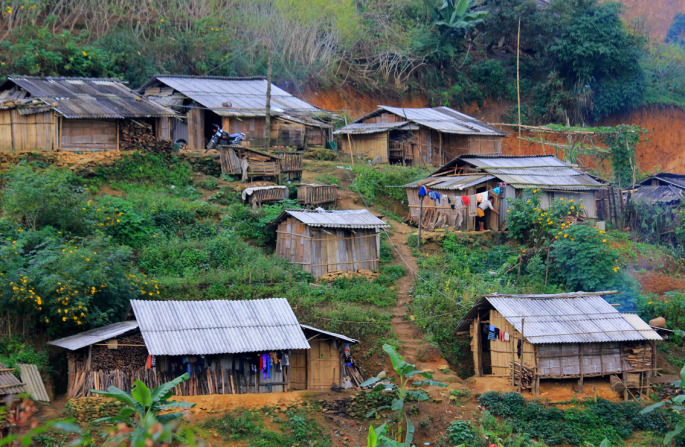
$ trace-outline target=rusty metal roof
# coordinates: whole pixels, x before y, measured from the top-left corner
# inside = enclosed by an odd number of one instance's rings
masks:
[[[146,90],[158,82],[166,85],[188,97],[217,114],[221,116],[265,116],[266,110],[266,98],[267,82],[265,78],[261,77],[238,78],[234,77],[216,77],[165,75],[155,75],[138,91],[145,94]],[[290,113],[297,115],[314,115],[327,112],[308,103],[294,96],[282,89],[272,84],[270,109],[272,114],[277,115]],[[165,101],[164,96],[148,95],[155,101]]]
[[[532,344],[571,343],[592,343],[649,340],[661,340],[661,337],[636,315],[620,313],[599,294],[579,292],[575,293],[543,295],[502,295],[494,294],[483,297],[476,304],[460,321],[457,326],[457,331],[466,331],[479,310],[489,306],[495,309]]]
[[[685,189],[685,175],[677,174],[666,172],[661,172],[645,179],[640,182],[639,185],[650,185],[655,179],[659,185],[673,185],[681,189]]]
[[[114,338],[118,336],[134,330],[138,328],[138,322],[134,320],[112,323],[102,327],[89,330],[84,332],[48,342],[47,344],[73,351],[83,348],[90,345]]]
[[[154,355],[201,355],[258,352],[311,348],[292,309],[286,298],[272,298],[268,299],[235,301],[227,300],[192,301],[153,301],[131,300],[131,304],[149,354]]]
[[[403,185],[404,188],[418,188],[423,185],[427,186],[430,190],[463,190],[471,186],[477,185],[486,182],[495,178],[494,176],[486,174],[475,174],[473,175],[468,175],[449,177],[430,177]]]
[[[418,126],[407,121],[399,121],[401,122],[387,123],[351,123],[346,126],[339,129],[334,132],[335,135],[344,134],[357,135],[381,133],[396,129],[403,130],[418,130]]]
[[[25,386],[11,371],[0,371],[0,395],[12,395],[19,394],[27,392]],[[4,370],[9,369],[4,364],[0,363],[0,370]]]
[[[275,220],[268,226],[271,228],[275,226],[289,215],[309,226],[314,227],[350,229],[369,229],[386,228],[391,227],[366,209],[360,210],[333,210],[327,211],[319,208],[315,210],[286,210]]]
[[[592,191],[601,189],[604,185],[592,177],[570,166],[553,156],[507,156],[461,155],[447,163],[430,175],[435,178],[452,171],[456,168],[462,166],[470,167],[491,175],[517,189],[538,188],[545,190]]]
[[[498,136],[507,136],[506,132],[489,125],[477,119],[447,107],[423,108],[403,108],[379,105],[379,109],[359,119],[354,123],[360,123],[367,119],[385,112],[389,112],[402,118],[406,121],[421,125],[443,133],[467,135]]]
[[[108,118],[112,119],[175,116],[176,113],[139,95],[127,87],[120,80],[105,78],[51,77],[17,76],[9,76],[7,80],[0,85],[0,90],[9,90],[10,86],[15,85],[28,92],[30,96],[41,100],[65,118],[75,119],[92,118]]]

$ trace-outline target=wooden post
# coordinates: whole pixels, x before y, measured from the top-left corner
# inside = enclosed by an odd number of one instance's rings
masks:
[[[521,110],[520,87],[519,67],[520,53],[520,34],[521,20],[520,16],[518,22],[517,45],[516,70],[516,80],[518,112],[518,155],[521,156]]]
[[[474,359],[475,373],[476,377],[482,377],[483,373],[481,353],[482,343],[481,327],[480,318],[480,312],[478,312],[474,323],[475,327],[474,342]]]
[[[584,345],[583,343],[579,343],[580,352],[579,355],[579,361],[580,359],[579,368],[579,373],[578,392],[581,393],[583,392],[583,372],[584,350]]]
[[[418,231],[417,250],[420,250],[421,242],[422,221],[423,213],[423,203],[425,196],[420,195],[419,198],[420,205],[419,208],[419,214]]]
[[[515,328],[512,332],[510,339],[511,339],[511,352],[512,356],[511,367],[511,374],[512,386],[516,385],[515,384],[515,361],[516,345]]]
[[[625,367],[625,355],[624,351],[625,350],[620,347],[619,346],[620,352],[621,370],[622,374],[622,378],[624,386],[624,391],[623,396],[624,400],[628,400],[628,388],[627,373]]]
[[[269,40],[267,44],[267,83],[266,90],[265,125],[264,135],[265,141],[265,149],[269,149],[271,145],[271,110],[270,112],[271,104],[271,82],[272,74],[271,41]]]
[[[353,155],[352,144],[349,130],[348,129],[347,136],[349,149],[351,160],[351,165],[354,166],[354,160]],[[348,125],[347,116],[344,112],[343,115],[345,123],[345,126],[347,129]]]
[[[521,354],[519,360],[520,360],[519,371],[519,380],[518,391],[520,394],[522,390],[523,372],[523,363],[525,344],[524,327],[525,329],[525,318],[522,318],[521,345],[522,343],[521,350]]]

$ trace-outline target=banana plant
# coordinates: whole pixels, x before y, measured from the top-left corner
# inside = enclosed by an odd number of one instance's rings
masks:
[[[145,428],[150,425],[152,417],[160,424],[165,424],[175,419],[182,417],[182,413],[178,412],[163,414],[158,414],[163,410],[171,408],[188,408],[194,406],[195,403],[168,401],[174,394],[173,389],[185,380],[189,379],[189,375],[186,373],[151,390],[141,380],[136,380],[130,394],[114,386],[110,386],[107,391],[90,390],[94,393],[123,402],[124,406],[117,415],[98,419],[92,422],[122,423],[135,428],[130,434],[131,444],[135,445],[134,441],[144,435]]]
[[[641,411],[641,414],[648,413],[658,408],[668,406],[668,409],[674,411],[679,415],[680,419],[673,430],[669,431],[664,438],[664,444],[669,446],[673,439],[685,430],[685,394],[681,394],[679,395],[658,403],[648,406]],[[681,380],[673,383],[676,386],[680,387],[682,391],[685,381],[685,365],[680,372]],[[683,335],[683,331],[675,331]]]
[[[385,423],[376,428],[370,425],[367,441],[369,447],[408,447],[412,445],[415,429],[414,425],[404,410],[405,401],[409,398],[419,401],[430,400],[428,395],[423,389],[412,389],[416,387],[433,386],[446,387],[445,384],[435,381],[430,373],[420,370],[413,364],[408,363],[399,355],[394,347],[384,343],[383,349],[389,356],[393,367],[399,379],[389,378],[392,390],[397,391],[397,396],[390,405],[381,406],[369,412],[366,416],[370,417],[379,411],[387,409],[398,412],[398,421],[404,420],[406,425],[406,431],[403,438],[401,425],[395,439],[388,436],[389,426]],[[386,378],[373,377],[363,382],[360,386],[364,387],[373,385]],[[424,380],[411,381],[417,376],[421,376]]]
[[[444,0],[439,8],[435,8],[436,18],[435,25],[445,27],[453,31],[460,31],[464,33],[485,19],[488,15],[488,11],[478,10],[480,11],[468,11],[475,6],[474,0]]]

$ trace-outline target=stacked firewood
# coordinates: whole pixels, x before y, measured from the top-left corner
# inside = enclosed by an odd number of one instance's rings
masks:
[[[532,388],[533,383],[535,374],[534,373],[534,369],[519,362],[513,362],[514,372],[514,384],[518,386],[520,384],[522,389],[528,389]],[[509,364],[512,365],[512,362]]]
[[[120,149],[124,151],[131,151],[138,150],[159,153],[169,153],[173,151],[173,143],[167,140],[163,140],[155,137],[152,125],[142,122],[134,120],[122,121],[120,128]]]
[[[91,364],[93,369],[110,370],[118,370],[129,371],[144,367],[147,360],[148,354],[141,334],[134,334],[129,336],[121,337],[116,340],[116,346],[112,341],[110,346],[99,344],[92,346],[91,357]]]
[[[641,370],[650,369],[652,366],[652,355],[651,346],[647,345],[640,346],[630,346],[626,347],[627,359],[630,365],[632,370]]]
[[[345,364],[345,371],[347,376],[355,387],[359,387],[359,385],[365,381],[363,372],[360,366],[356,362],[352,361]]]

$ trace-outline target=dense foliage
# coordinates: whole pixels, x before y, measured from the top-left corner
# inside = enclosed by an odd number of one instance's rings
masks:
[[[519,16],[521,20],[521,91],[524,101],[523,118],[528,122],[550,121],[580,123],[649,102],[683,104],[683,88],[670,73],[678,68],[678,55],[667,45],[678,46],[681,21],[676,17],[666,43],[652,42],[645,48],[645,39],[634,29],[628,29],[619,18],[620,8],[615,3],[592,0],[555,0],[539,8],[537,0],[404,0],[397,2],[336,2],[335,7],[325,0],[242,0],[226,3],[179,1],[174,3],[134,1],[126,2],[89,0],[80,2],[16,2],[5,7],[0,17],[5,29],[0,50],[0,74],[98,76],[120,76],[138,88],[154,73],[260,76],[266,71],[267,46],[273,46],[274,77],[280,85],[299,93],[307,83],[322,87],[347,85],[395,96],[409,92],[427,95],[433,104],[459,107],[471,102],[480,105],[488,98],[516,100],[515,63]]]
[[[528,402],[518,393],[487,392],[479,397],[479,403],[493,415],[502,417],[511,423],[517,432],[524,433],[548,445],[564,445],[583,446],[589,444],[598,445],[606,438],[610,440],[611,445],[623,445],[623,441],[637,431],[651,431],[663,436],[668,430],[668,414],[657,412],[641,415],[642,408],[638,402],[622,402],[616,403],[599,398],[595,401],[587,401],[583,403],[584,409],[574,407],[564,410],[553,407],[548,407],[537,401]]]

